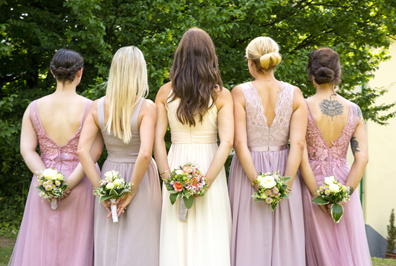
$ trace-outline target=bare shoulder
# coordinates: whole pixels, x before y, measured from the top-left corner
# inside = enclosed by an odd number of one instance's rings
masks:
[[[172,83],[170,82],[169,82],[160,87],[160,88],[156,96],[156,103],[158,100],[165,103],[171,91],[172,87]]]
[[[145,99],[142,105],[142,111],[145,113],[156,114],[157,112],[157,108],[155,104],[152,100],[148,99]]]
[[[215,104],[217,109],[219,110],[224,106],[228,104],[232,104],[232,98],[231,93],[227,88],[221,87],[223,88],[219,89],[216,90],[217,94],[217,98]]]
[[[232,89],[231,93],[233,97],[235,96],[239,96],[243,95],[242,87],[241,85],[237,85]]]

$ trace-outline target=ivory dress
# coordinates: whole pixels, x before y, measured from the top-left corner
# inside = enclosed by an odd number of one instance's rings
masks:
[[[359,193],[355,192],[345,206],[343,216],[337,224],[327,215],[321,210],[319,206],[311,202],[312,196],[307,186],[303,182],[303,195],[305,226],[307,266],[365,266],[372,265],[365,229],[363,214],[359,198]],[[329,176],[333,176],[343,184],[346,183],[350,168],[346,160],[348,146],[358,124],[358,112],[359,108],[355,103],[350,103],[350,109],[347,123],[338,139],[334,141],[331,147],[328,146],[308,106],[308,124],[306,137],[309,160],[310,164],[319,186],[323,184],[324,178]]]
[[[118,217],[118,223],[114,224],[111,218],[107,219],[108,212],[97,199],[95,203],[95,224],[94,228],[95,244],[95,265],[102,266],[114,266],[135,265],[158,266],[159,252],[159,247],[161,204],[161,193],[158,172],[156,165],[153,159],[152,159],[145,175],[139,186],[135,196],[127,207],[125,212]],[[121,177],[130,182],[138,155],[140,146],[140,135],[138,127],[138,116],[142,105],[145,99],[141,98],[137,107],[134,111],[131,118],[132,134],[132,140],[127,144],[112,134],[108,134],[105,128],[104,107],[104,97],[99,100],[98,107],[98,120],[102,135],[108,152],[108,156],[102,167],[101,178],[104,179],[104,175],[107,171],[114,170],[119,172]]]
[[[93,188],[88,178],[84,177],[67,198],[58,201],[58,207],[55,211],[51,209],[49,201],[38,196],[37,185],[37,178],[33,176],[29,191],[22,222],[12,256],[8,265],[22,266],[26,265],[33,266],[45,266],[52,265],[67,266],[71,265],[80,266],[88,266],[93,265],[93,225],[94,203]],[[37,135],[42,160],[45,166],[62,172],[66,180],[73,171],[79,162],[77,154],[78,144],[82,126],[92,101],[88,100],[81,122],[80,127],[74,136],[63,146],[59,146],[46,134],[41,122],[37,106],[37,99],[30,106],[30,119]]]
[[[265,202],[254,202],[251,196],[256,191],[247,177],[237,156],[234,155],[230,169],[229,186],[233,222],[232,233],[231,266],[268,265],[278,266],[282,265],[305,266],[304,229],[303,211],[300,179],[298,175],[295,177],[289,199],[283,199],[278,205],[274,212],[270,211],[269,205]],[[284,175],[289,151],[288,146],[290,122],[293,111],[293,104],[294,86],[283,82],[276,101],[275,116],[272,125],[268,127],[261,99],[256,88],[249,82],[241,85],[246,104],[246,116],[247,142],[257,173],[275,172],[279,170],[280,175]]]
[[[180,204],[180,198],[175,204],[171,205],[167,189],[163,185],[163,204],[161,221],[160,266],[230,266],[231,216],[225,169],[223,167],[205,196],[196,198],[192,207],[188,212],[186,221],[180,221],[178,217]],[[218,122],[217,117],[217,109],[214,104],[204,116],[201,124],[196,118],[196,127],[180,124],[176,117],[176,112],[180,99],[167,103],[167,115],[171,131],[172,144],[168,156],[170,168],[173,169],[189,162],[195,163],[202,171],[206,173],[218,148],[217,143]]]

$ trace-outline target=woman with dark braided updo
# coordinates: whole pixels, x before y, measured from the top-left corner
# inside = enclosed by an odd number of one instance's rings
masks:
[[[56,89],[54,93],[34,101],[29,105],[23,117],[20,150],[25,162],[33,174],[51,168],[60,171],[64,175],[69,186],[64,195],[63,199],[58,200],[58,206],[57,210],[52,210],[49,202],[39,197],[38,193],[35,188],[37,184],[37,177],[33,177],[30,188],[23,218],[18,237],[9,265],[21,266],[26,265],[35,266],[60,265],[88,266],[93,265],[93,229],[94,197],[92,193],[92,185],[85,175],[77,156],[77,150],[81,129],[90,105],[91,101],[77,94],[76,87],[80,82],[83,70],[83,59],[77,52],[61,48],[54,56],[50,65],[50,69],[57,82]],[[99,133],[90,154],[95,161],[99,158],[104,143]],[[37,144],[39,144],[41,156],[36,152]]]

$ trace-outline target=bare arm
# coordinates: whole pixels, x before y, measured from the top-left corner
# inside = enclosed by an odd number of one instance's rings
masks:
[[[291,187],[301,162],[304,148],[308,117],[307,108],[304,98],[299,88],[296,87],[294,90],[294,96],[293,107],[294,111],[291,118],[290,129],[290,150],[287,161],[285,172],[285,176],[291,176],[291,180],[286,183],[290,189]]]
[[[30,104],[24,114],[22,124],[20,144],[20,151],[23,158],[26,164],[32,173],[35,174],[38,172],[44,171],[46,168],[38,153],[36,151],[38,140],[36,132],[31,122],[30,117]]]
[[[73,189],[82,179],[85,175],[85,172],[80,162],[70,175],[67,180],[67,182],[69,185],[68,189]],[[102,136],[101,135],[99,131],[96,136],[93,146],[91,150],[91,157],[94,162],[97,162],[99,159],[103,150],[103,145],[104,145]]]
[[[352,165],[345,185],[348,186],[352,186],[355,191],[364,173],[365,169],[368,162],[368,144],[367,135],[364,123],[362,119],[359,119],[357,128],[356,129],[351,140],[351,145],[352,151],[354,155],[354,161]]]
[[[88,115],[84,123],[82,131],[80,137],[78,149],[78,157],[83,168],[87,176],[95,188],[99,187],[100,176],[95,166],[96,161],[92,158],[91,153],[95,141],[98,135],[100,135],[100,128],[97,122],[97,108],[98,100],[91,104]],[[100,147],[103,148],[103,145]]]
[[[305,143],[302,159],[299,170],[305,183],[309,190],[312,195],[312,196],[316,196],[316,192],[318,188],[318,185],[315,176],[309,163],[309,161],[307,149],[307,145]]]
[[[238,84],[232,91],[232,94],[234,106],[234,127],[235,131],[234,142],[234,148],[237,156],[250,182],[254,181],[258,175],[250,152],[248,148],[247,141],[246,117],[245,102],[244,96],[241,88]]]
[[[170,86],[170,84],[166,84],[160,89],[157,95],[155,102],[157,109],[157,122],[155,128],[154,150],[154,154],[157,165],[160,173],[164,173],[164,171],[170,170],[166,148],[165,140],[164,139],[168,126],[167,112],[165,106],[168,95],[170,90],[165,86]],[[165,177],[170,173],[168,172],[161,177],[163,178]]]
[[[209,186],[213,183],[223,167],[233,146],[234,130],[233,106],[233,102],[231,94],[227,89],[223,88],[222,90],[218,92],[218,97],[216,101],[216,106],[218,110],[218,127],[220,142],[219,148],[217,150],[213,158],[210,166],[206,174]]]

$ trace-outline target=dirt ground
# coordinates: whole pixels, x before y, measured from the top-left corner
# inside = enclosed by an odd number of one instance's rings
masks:
[[[9,238],[4,236],[0,236],[0,248],[13,248],[13,247],[15,243],[16,239]]]

